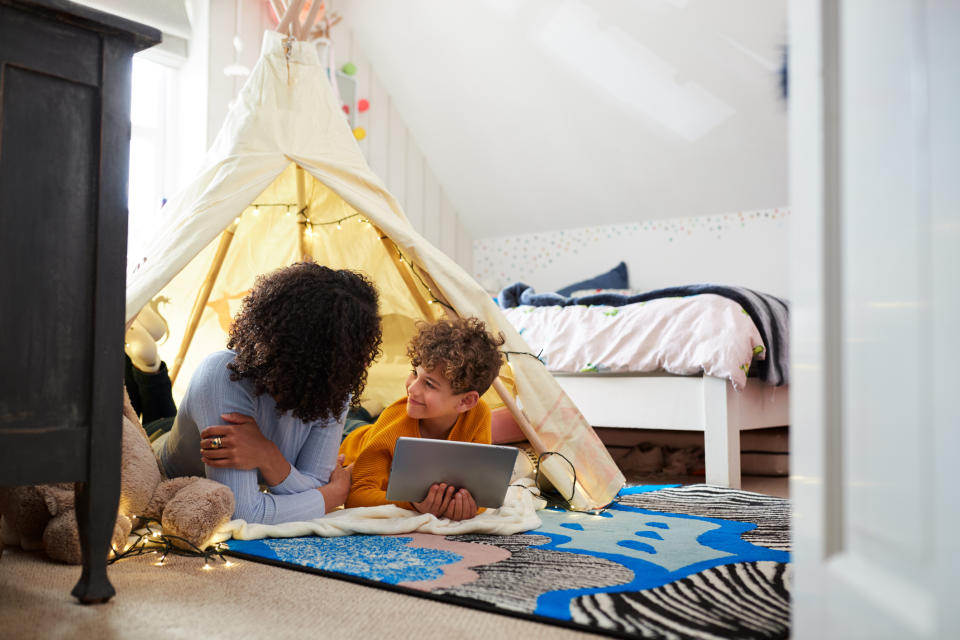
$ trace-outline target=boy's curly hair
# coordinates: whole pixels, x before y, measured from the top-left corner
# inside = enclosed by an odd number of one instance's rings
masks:
[[[438,368],[446,380],[450,382],[453,393],[458,394],[476,390],[481,396],[491,385],[499,373],[503,358],[499,348],[505,341],[503,335],[492,336],[487,330],[484,322],[476,318],[458,318],[440,320],[431,324],[420,322],[417,335],[409,342],[407,353],[414,368],[421,366],[429,370]]]
[[[380,354],[381,334],[377,290],[365,276],[348,270],[335,270],[310,262],[300,262],[258,277],[253,288],[245,298],[231,328],[227,347],[236,352],[236,357],[228,366],[232,380],[247,379],[254,383],[257,395],[267,393],[275,400],[278,412],[291,410],[293,415],[305,421],[337,418],[352,394],[354,403],[358,402],[366,381],[367,369]]]

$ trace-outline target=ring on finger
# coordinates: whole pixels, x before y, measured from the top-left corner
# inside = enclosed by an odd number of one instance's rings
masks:
[[[213,438],[212,437],[210,447],[212,449],[218,449],[222,447],[222,441],[220,436],[217,436]]]

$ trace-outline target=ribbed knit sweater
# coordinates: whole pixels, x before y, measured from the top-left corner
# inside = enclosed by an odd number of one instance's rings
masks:
[[[386,493],[396,441],[400,437],[421,437],[418,420],[408,416],[406,412],[406,396],[384,409],[375,424],[360,427],[351,432],[341,444],[339,452],[345,455],[345,466],[353,463],[352,484],[345,506],[352,507],[392,504],[408,509],[414,508],[410,502],[387,501]],[[461,414],[447,436],[446,440],[491,444],[491,412],[482,398],[474,408]]]

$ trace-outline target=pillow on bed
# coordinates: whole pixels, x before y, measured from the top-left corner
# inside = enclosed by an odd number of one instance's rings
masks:
[[[569,298],[573,292],[588,289],[625,289],[629,288],[626,262],[621,261],[619,264],[609,271],[589,279],[572,284],[557,290],[556,293]]]

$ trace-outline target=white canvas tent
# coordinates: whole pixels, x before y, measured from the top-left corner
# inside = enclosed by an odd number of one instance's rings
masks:
[[[257,275],[307,257],[334,268],[349,268],[369,274],[380,292],[384,332],[383,357],[370,370],[364,404],[375,411],[404,394],[403,382],[410,368],[404,350],[418,319],[437,318],[448,312],[478,317],[506,336],[505,351],[514,352],[495,387],[537,450],[559,452],[575,467],[574,507],[592,510],[610,502],[625,480],[590,426],[500,312],[495,303],[465,271],[414,231],[394,198],[367,166],[338,104],[314,45],[267,31],[259,60],[231,109],[194,182],[162,209],[144,250],[129,255],[126,315],[129,322],[158,293],[170,301],[161,309],[170,324],[170,337],[161,347],[161,355],[178,373],[174,392],[179,397],[200,357],[224,347],[230,320]],[[574,476],[565,460],[556,455],[545,458],[542,471],[558,489],[571,486]]]

